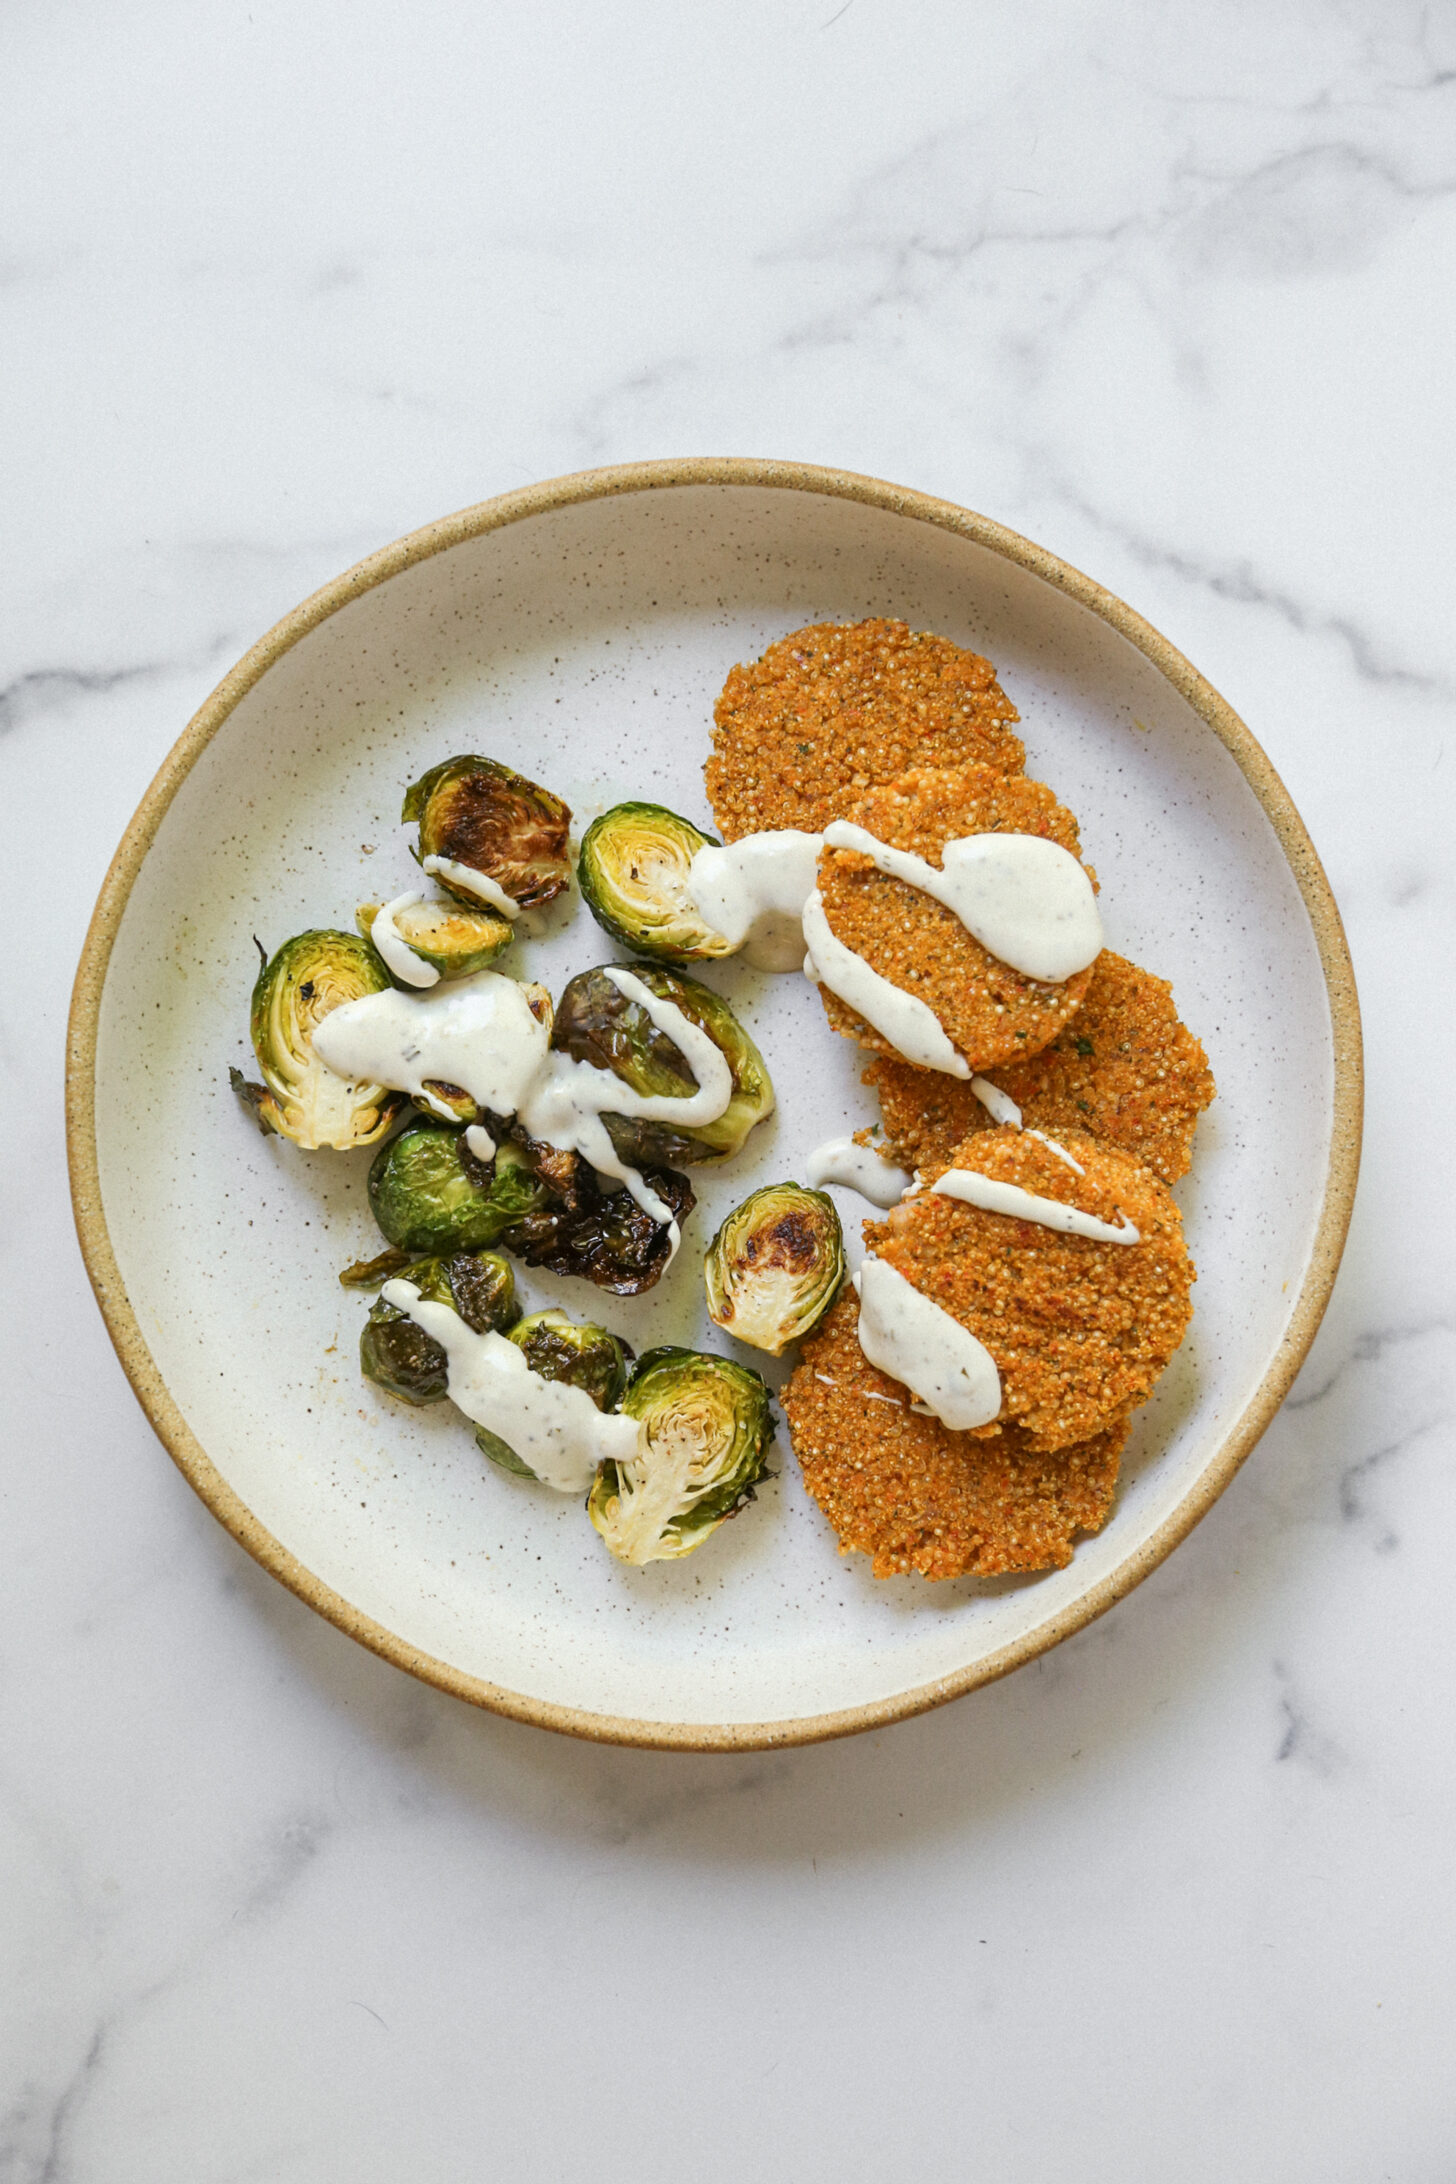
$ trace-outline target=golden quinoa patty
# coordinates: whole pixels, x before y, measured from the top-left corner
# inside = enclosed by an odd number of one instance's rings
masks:
[[[927,1003],[972,1069],[978,1072],[1036,1052],[1050,1043],[1082,1004],[1092,975],[1092,966],[1059,984],[1032,980],[988,953],[948,907],[906,882],[881,872],[860,852],[829,849],[819,861],[819,887],[827,920],[836,936],[880,974]],[[995,831],[1041,835],[1080,855],[1077,821],[1043,784],[980,764],[953,768],[915,769],[864,793],[844,814],[887,845],[913,852],[938,868],[946,842],[956,837]],[[888,1041],[821,985],[821,996],[834,1029],[881,1054],[895,1054]]]
[[[806,1485],[839,1538],[841,1554],[856,1551],[871,1555],[876,1578],[917,1572],[928,1580],[1063,1567],[1072,1557],[1074,1533],[1099,1529],[1110,1509],[1128,1424],[1125,1419],[1094,1438],[1055,1454],[1039,1453],[1022,1430],[1010,1425],[989,1439],[971,1438],[909,1408],[905,1388],[869,1363],[857,1342],[858,1298],[848,1289],[803,1347],[802,1360],[780,1398]]]
[[[1197,1117],[1215,1096],[1214,1082],[1203,1047],[1177,1016],[1169,984],[1107,950],[1095,962],[1082,1005],[1049,1046],[1037,1054],[996,1067],[991,1078],[1020,1107],[1025,1125],[1054,1133],[1077,1129],[1130,1154],[1170,1185],[1188,1171]],[[877,1057],[863,1077],[879,1094],[884,1134],[871,1142],[901,1165],[931,1178],[949,1165],[958,1147],[974,1132],[993,1127],[991,1117],[966,1082],[889,1057]]]
[[[919,764],[943,766],[974,761],[1019,774],[1024,762],[1024,746],[1009,725],[1018,717],[988,661],[934,634],[912,632],[904,622],[878,619],[845,625],[826,623],[795,631],[771,646],[757,662],[733,667],[715,709],[714,750],[705,767],[708,798],[728,842],[758,830],[792,828],[818,832],[832,817],[843,816],[864,788]]]
[[[1194,1271],[1183,1241],[1180,1213],[1165,1184],[1131,1158],[1080,1133],[1064,1132],[1060,1141],[1085,1171],[1079,1175],[1038,1138],[1011,1128],[977,1132],[958,1150],[950,1168],[969,1169],[1115,1222],[1124,1215],[1139,1229],[1140,1242],[1128,1245],[1067,1234],[1013,1215],[988,1212],[927,1190],[893,1209],[885,1223],[865,1225],[868,1247],[974,1334],[995,1359],[1002,1381],[1002,1423],[1019,1423],[1036,1449],[1057,1450],[1104,1431],[1145,1400],[1187,1331]]]

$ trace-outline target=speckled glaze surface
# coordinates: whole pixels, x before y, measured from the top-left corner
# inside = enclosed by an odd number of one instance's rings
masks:
[[[639,466],[560,481],[469,510],[386,551],[301,607],[234,670],[177,745],[116,857],[87,942],[72,1015],[72,1186],[86,1259],[118,1351],[158,1431],[205,1501],[268,1568],[366,1644],[460,1695],[543,1724],[623,1741],[728,1748],[842,1733],[927,1707],[1012,1668],[1104,1610],[1148,1572],[1211,1503],[1268,1422],[1317,1326],[1343,1242],[1359,1151],[1359,1039],[1354,990],[1337,914],[1298,818],[1254,740],[1172,648],[1096,585],[980,517],[873,481],[790,466],[727,461]],[[1029,768],[1075,810],[1100,880],[1108,943],[1171,980],[1182,1015],[1204,1039],[1220,1088],[1179,1195],[1199,1276],[1193,1332],[1135,1431],[1114,1516],[1061,1573],[990,1584],[875,1583],[863,1558],[839,1559],[781,1436],[776,1480],[738,1521],[687,1562],[632,1572],[607,1557],[577,1506],[488,1469],[454,1411],[405,1412],[360,1381],[354,1353],[364,1305],[336,1284],[339,1266],[378,1247],[363,1188],[369,1156],[308,1155],[251,1131],[226,1086],[229,1063],[244,1064],[255,932],[266,945],[406,888],[415,874],[396,815],[403,786],[434,760],[468,748],[501,756],[566,795],[580,824],[623,796],[650,795],[708,824],[701,779],[714,698],[728,668],[797,624],[891,613],[989,653],[1021,714]],[[628,1302],[527,1271],[525,1299],[603,1318],[635,1343],[719,1340],[703,1312],[697,1253],[726,1209],[757,1184],[799,1172],[812,1145],[875,1118],[855,1049],[831,1034],[808,984],[727,965],[704,974],[738,1006],[773,1069],[780,1111],[723,1172],[693,1171],[700,1200],[679,1265],[656,1293]],[[551,984],[616,953],[574,898],[541,918],[506,966]],[[851,1236],[868,1208],[837,1192]]]

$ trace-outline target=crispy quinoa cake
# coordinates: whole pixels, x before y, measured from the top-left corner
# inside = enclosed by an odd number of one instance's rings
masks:
[[[867,1361],[856,1338],[859,1299],[848,1289],[803,1348],[802,1360],[780,1398],[806,1485],[840,1540],[840,1551],[869,1554],[876,1578],[917,1572],[928,1580],[1063,1567],[1072,1558],[1074,1534],[1098,1530],[1110,1510],[1128,1424],[1125,1418],[1090,1440],[1051,1454],[1037,1450],[1022,1429],[1010,1424],[990,1438],[970,1437],[910,1408],[906,1389]]]
[[[1010,726],[1018,717],[988,661],[933,634],[912,632],[904,622],[878,619],[847,625],[826,623],[795,631],[772,645],[756,663],[734,666],[715,708],[714,750],[705,767],[708,798],[726,841],[760,830],[794,828],[817,832],[832,818],[845,816],[863,789],[918,765],[986,764],[1019,774],[1025,748]]]
[[[878,870],[865,854],[829,849],[819,861],[819,890],[833,933],[878,973],[927,1003],[973,1071],[979,1072],[1039,1051],[1053,1040],[1084,1001],[1093,967],[1057,984],[1030,979],[993,956],[968,932],[952,910],[908,883]],[[1079,855],[1077,821],[1043,784],[983,765],[914,770],[865,792],[844,815],[887,845],[912,852],[939,867],[945,843],[960,836],[997,831],[1040,835]],[[888,1041],[821,985],[821,996],[834,1029],[879,1053],[895,1055]]]
[[[1043,1051],[996,1067],[991,1080],[1019,1106],[1025,1125],[1054,1133],[1079,1130],[1132,1155],[1169,1185],[1188,1172],[1197,1117],[1214,1097],[1214,1082],[1202,1044],[1178,1019],[1170,985],[1109,950],[1097,958],[1081,1007]],[[992,1118],[966,1082],[889,1057],[877,1057],[863,1077],[879,1094],[884,1134],[873,1143],[901,1165],[930,1179],[946,1167],[967,1136],[992,1127]]]
[[[1002,1422],[1021,1425],[1032,1447],[1055,1451],[1103,1432],[1144,1401],[1181,1342],[1191,1317],[1190,1288],[1195,1274],[1184,1245],[1180,1214],[1165,1184],[1133,1159],[1080,1133],[1065,1132],[1059,1141],[1085,1172],[1079,1174],[1038,1138],[1012,1128],[976,1132],[958,1151],[950,1167],[972,1170],[1115,1223],[1124,1216],[1138,1228],[1140,1241],[1126,1244],[1067,1234],[1016,1216],[989,1212],[927,1190],[901,1203],[882,1224],[865,1224],[868,1248],[971,1331],[995,1359],[1002,1381]]]

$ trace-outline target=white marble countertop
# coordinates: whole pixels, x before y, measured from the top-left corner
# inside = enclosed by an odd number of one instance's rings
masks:
[[[0,2176],[9,2184],[398,2184],[399,2179],[950,2179],[1444,2180],[1456,2149],[1456,1963],[1450,1088],[1452,550],[1456,17],[1429,6],[1166,9],[1149,0],[734,0],[585,7],[319,1],[113,7],[11,8],[0,80],[4,497],[0,782],[12,870],[0,1026],[8,1147],[0,1923]],[[873,472],[965,502],[1029,533],[1122,593],[1181,645],[1251,723],[1306,815],[1348,921],[1365,1008],[1371,1093],[1363,1190],[1333,1308],[1293,1397],[1232,1489],[1180,1551],[1110,1617],[1013,1679],[897,1730],[777,1755],[709,1759],[592,1748],[474,1713],[363,1653],[263,1575],[208,1516],[155,1442],[110,1351],[70,1233],[59,1090],[67,990],[96,885],[141,791],[197,703],[248,642],[322,580],[405,529],[503,488],[608,460],[715,451],[790,456]]]

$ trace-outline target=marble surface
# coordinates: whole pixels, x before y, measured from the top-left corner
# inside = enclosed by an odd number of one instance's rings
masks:
[[[0,771],[12,874],[0,1065],[7,1114],[3,1662],[0,1684],[0,2178],[7,2184],[385,2184],[416,2178],[996,2178],[1434,2180],[1452,2173],[1456,1652],[1449,1142],[1453,627],[1449,609],[1456,21],[1449,6],[1054,4],[793,0],[564,6],[23,5],[0,25],[0,279],[5,495]],[[614,459],[705,452],[787,455],[870,471],[967,502],[1035,536],[1124,594],[1185,649],[1251,722],[1309,821],[1346,915],[1365,1002],[1371,1093],[1363,1189],[1334,1306],[1295,1392],[1239,1480],[1173,1560],[1101,1624],[1011,1680],[898,1730],[785,1754],[716,1759],[599,1750],[472,1713],[366,1656],[259,1573],[205,1513],[155,1443],[109,1350],[69,1229],[59,1092],[67,989],[96,886],[138,796],[187,717],[233,658],[301,595],[371,548],[448,509],[531,479]]]

